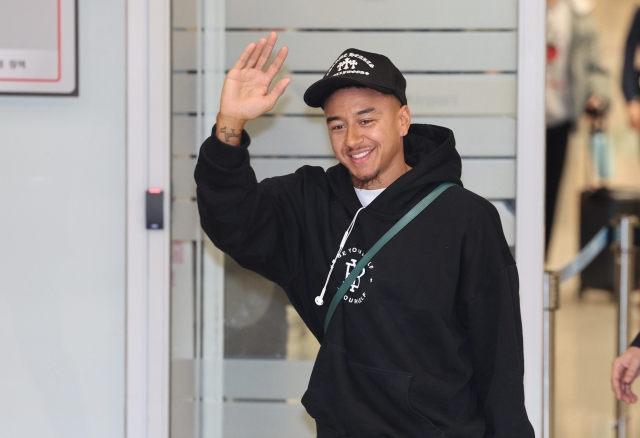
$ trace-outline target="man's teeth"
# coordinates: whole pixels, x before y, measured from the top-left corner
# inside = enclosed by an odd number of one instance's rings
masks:
[[[355,159],[361,158],[369,154],[371,152],[370,150],[358,154],[352,155],[351,154],[352,158],[357,158]]]

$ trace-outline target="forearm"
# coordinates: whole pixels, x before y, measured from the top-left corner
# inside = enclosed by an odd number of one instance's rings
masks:
[[[248,163],[249,159],[247,148],[250,141],[248,135],[242,130],[238,146],[232,146],[217,137],[218,125],[216,125],[211,136],[205,141],[201,147],[194,174],[197,187],[197,195],[202,227],[211,239],[215,241],[213,233],[221,230],[220,226],[213,227],[212,224],[217,221],[222,220],[229,214],[234,215],[234,211],[255,189],[257,182]]]
[[[201,148],[195,171],[198,205],[202,228],[217,247],[234,258],[244,266],[279,284],[289,277],[297,265],[296,243],[291,242],[300,235],[298,227],[299,179],[295,174],[259,184],[249,161],[248,147],[250,142],[248,134],[242,130],[239,146],[231,146],[214,135],[207,139]],[[286,254],[281,250],[287,248]]]

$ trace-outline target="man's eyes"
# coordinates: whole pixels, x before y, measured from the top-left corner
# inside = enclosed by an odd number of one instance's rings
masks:
[[[343,124],[339,124],[337,125],[332,126],[329,128],[333,131],[341,130],[345,128],[347,126]],[[364,119],[358,122],[361,125],[367,125],[372,123],[375,121],[372,119]]]

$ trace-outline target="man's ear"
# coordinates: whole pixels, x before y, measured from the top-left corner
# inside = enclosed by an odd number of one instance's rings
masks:
[[[407,135],[409,128],[411,124],[411,114],[408,105],[403,105],[398,112],[398,117],[400,132],[400,136],[404,137]]]

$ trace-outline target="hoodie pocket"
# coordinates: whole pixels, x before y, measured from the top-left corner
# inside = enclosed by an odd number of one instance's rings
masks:
[[[380,369],[355,363],[348,360],[343,349],[326,341],[321,348],[314,367],[309,387],[302,401],[310,415],[325,427],[330,427],[341,435],[355,438],[396,437],[444,438],[444,433],[411,407],[408,394],[413,374],[397,371]]]

